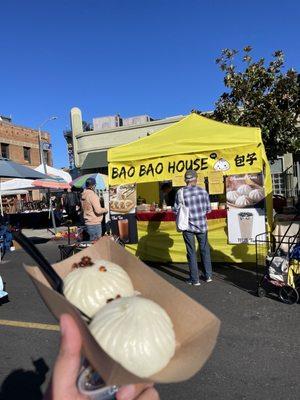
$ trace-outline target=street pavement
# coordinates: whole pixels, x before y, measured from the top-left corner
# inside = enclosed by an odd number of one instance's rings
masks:
[[[187,265],[180,264],[167,266],[157,265],[151,267],[164,278],[216,314],[221,319],[221,330],[214,353],[201,371],[189,381],[175,384],[157,386],[162,400],[204,400],[225,399],[246,400],[250,399],[295,400],[299,398],[300,386],[299,382],[300,360],[299,356],[300,342],[300,305],[286,305],[277,300],[277,296],[261,298],[255,296],[255,279],[254,266],[215,265],[214,282],[204,283],[199,288],[187,286],[184,281],[187,277]],[[23,398],[34,400],[42,399],[42,393],[49,382],[50,374],[59,346],[59,334],[56,321],[43,303],[23,269],[22,263],[33,264],[30,259],[21,249],[7,255],[0,267],[0,272],[9,294],[9,302],[0,305],[0,348],[1,352],[0,373],[0,399],[7,400]],[[35,239],[40,249],[50,262],[59,260],[58,242],[44,239],[39,235]]]

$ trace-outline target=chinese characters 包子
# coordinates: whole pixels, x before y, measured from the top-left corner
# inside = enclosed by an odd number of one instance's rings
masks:
[[[245,156],[246,155],[236,155],[235,159],[234,159],[236,167],[241,167],[245,166],[245,162],[246,163],[250,165],[253,165],[254,161],[258,159],[257,158],[255,151],[254,153],[249,153]]]

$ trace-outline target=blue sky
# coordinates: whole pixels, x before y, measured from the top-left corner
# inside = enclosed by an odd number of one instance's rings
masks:
[[[11,115],[15,123],[36,128],[47,116],[56,115],[59,119],[48,124],[47,129],[52,135],[55,167],[68,166],[66,147],[62,132],[69,124],[69,110],[74,106],[81,108],[85,120],[92,121],[92,117],[119,114],[124,117],[146,114],[156,118],[189,113],[191,109],[210,110],[223,90],[223,77],[214,61],[224,47],[241,49],[249,44],[255,48],[255,55],[268,58],[275,49],[282,49],[285,53],[287,66],[299,69],[300,54],[299,41],[300,2],[296,0],[236,1],[212,0],[208,2],[192,0],[179,1],[175,0],[12,0],[1,3],[0,45],[1,49],[1,81],[0,114]]]

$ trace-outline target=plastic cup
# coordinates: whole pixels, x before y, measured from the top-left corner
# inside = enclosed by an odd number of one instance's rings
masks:
[[[115,395],[118,390],[118,386],[105,386],[104,382],[98,373],[94,372],[91,367],[84,367],[80,373],[77,382],[77,386],[80,393],[86,396],[90,399],[95,400],[115,400]]]

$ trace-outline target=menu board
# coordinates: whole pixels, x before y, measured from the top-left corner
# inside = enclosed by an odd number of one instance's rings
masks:
[[[174,176],[172,179],[172,186],[175,187],[180,187],[185,186],[185,183],[184,178],[181,174],[181,176]]]
[[[227,214],[228,232],[228,240],[230,244],[234,244],[245,243],[254,244],[256,235],[264,233],[266,230],[266,215],[265,194],[263,182],[263,175],[260,173],[253,173],[249,174],[233,175],[226,177],[226,196],[228,212]]]
[[[208,172],[208,184],[209,190],[208,190],[210,195],[218,194],[222,194],[224,193],[224,189],[223,172],[221,171],[212,171]]]
[[[109,189],[109,203],[111,223],[111,227],[112,233],[120,238],[124,243],[129,244],[137,243],[138,239],[137,230],[136,209],[137,201],[136,184],[130,184],[126,185],[111,186]]]

